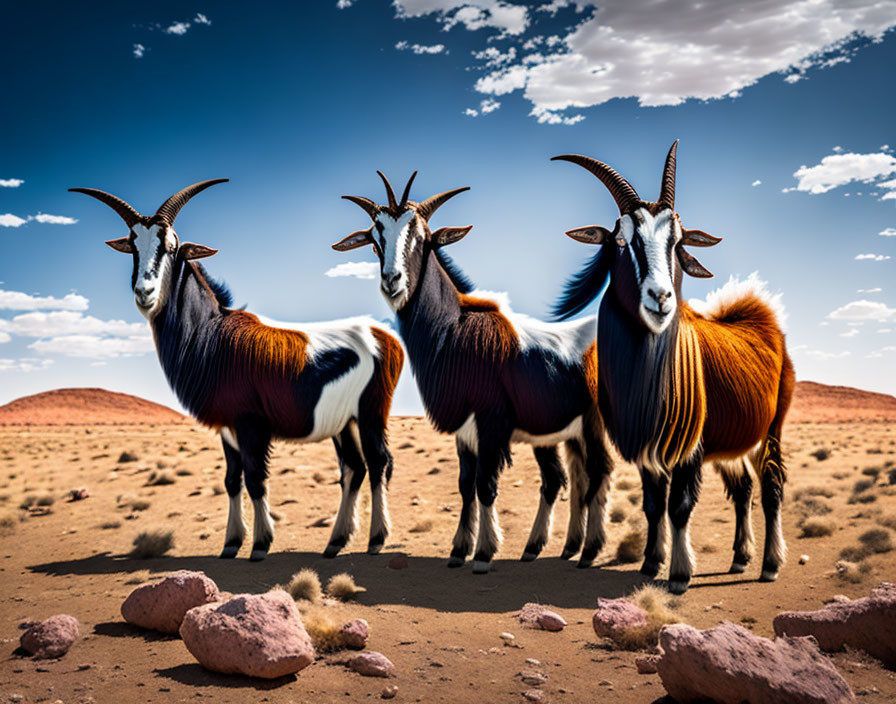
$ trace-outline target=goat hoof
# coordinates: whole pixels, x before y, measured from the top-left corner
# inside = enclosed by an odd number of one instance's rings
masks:
[[[779,574],[777,569],[764,568],[761,573],[759,581],[764,582],[773,582],[777,580]]]
[[[219,556],[219,559],[232,559],[236,557],[238,553],[241,546],[239,545],[232,545],[230,546],[225,546]]]
[[[325,559],[332,559],[336,557],[340,552],[343,546],[330,543],[325,549],[322,555]]]
[[[561,559],[568,560],[574,557],[578,551],[578,549],[574,549],[566,546],[561,554]]]
[[[367,549],[367,553],[371,555],[375,555],[380,553],[384,546],[384,541],[379,541],[374,542],[370,542]]]
[[[254,562],[261,561],[265,559],[268,553],[268,547],[254,547],[250,555],[249,560]]]
[[[682,595],[688,590],[689,584],[689,579],[684,578],[672,579],[668,580],[668,588],[670,592],[675,595]]]
[[[530,562],[535,560],[538,556],[538,552],[531,551],[527,549],[523,554],[521,558],[521,562]]]
[[[640,569],[640,573],[645,576],[651,579],[655,578],[659,572],[660,568],[660,564],[645,561],[642,565]]]
[[[579,569],[584,569],[592,567],[594,560],[592,559],[581,558],[575,566]]]
[[[735,561],[731,565],[729,572],[731,574],[739,574],[743,573],[746,569],[747,564]]]
[[[490,561],[482,560],[473,560],[473,568],[472,570],[474,574],[487,574],[490,570],[491,565]]]
[[[447,565],[450,568],[458,568],[463,566],[466,560],[462,557],[452,555],[449,559]]]

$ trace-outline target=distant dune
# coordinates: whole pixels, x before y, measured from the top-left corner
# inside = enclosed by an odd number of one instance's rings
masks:
[[[0,407],[0,425],[88,425],[161,424],[182,423],[188,420],[185,416],[168,407],[134,396],[98,388],[69,388],[45,392],[17,399]]]
[[[890,395],[860,390],[842,386],[831,386],[808,381],[802,381],[797,383],[793,402],[788,417],[788,422],[797,422],[838,423],[856,421],[896,421],[896,398]]]

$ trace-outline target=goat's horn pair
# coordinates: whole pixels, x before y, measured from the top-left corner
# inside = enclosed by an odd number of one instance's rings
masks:
[[[181,190],[166,200],[156,212],[155,217],[160,218],[169,225],[173,225],[174,221],[182,207],[195,195],[213,185],[229,181],[227,179],[213,179],[196,183]],[[89,188],[72,188],[68,191],[83,193],[93,197],[111,207],[125,222],[130,228],[144,219],[142,215],[122,199],[101,190]]]
[[[377,170],[377,173],[384,183],[387,193],[390,209],[398,212],[402,211],[406,208],[412,184],[418,172],[413,172],[406,185],[403,192],[401,201],[397,203],[393,189],[388,179],[381,171]]]
[[[444,192],[431,197],[416,206],[417,213],[424,219],[428,221],[438,208],[454,196],[469,189],[469,187],[465,187]],[[386,189],[390,208],[399,212],[404,210],[407,205],[410,192],[411,186],[417,174],[417,170],[412,174],[404,189],[401,202],[396,204],[394,193],[390,183],[382,172],[376,171],[384,182]]]
[[[630,211],[642,203],[634,187],[614,169],[608,165],[595,159],[581,155],[569,154],[553,157],[552,160],[564,160],[581,166],[596,176],[608,188],[622,214]],[[676,160],[676,156],[678,140],[676,140],[668,152],[664,168],[659,203],[674,209]]]

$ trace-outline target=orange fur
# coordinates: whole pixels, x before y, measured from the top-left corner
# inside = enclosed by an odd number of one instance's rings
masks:
[[[458,293],[462,316],[467,326],[464,337],[466,343],[472,345],[475,351],[493,355],[502,360],[507,360],[516,355],[519,349],[519,341],[512,324],[500,311],[499,305],[494,301],[478,298],[462,293]],[[482,324],[473,325],[473,320]]]
[[[394,337],[380,328],[372,327],[371,331],[378,343],[380,351],[380,363],[377,367],[372,383],[375,387],[373,391],[378,402],[378,414],[382,421],[385,429],[391,407],[392,398],[404,363],[404,353],[400,342]]]
[[[585,379],[589,393],[595,404],[599,403],[598,402],[599,387],[598,382],[598,368],[597,345],[595,340],[589,347],[583,356]]]

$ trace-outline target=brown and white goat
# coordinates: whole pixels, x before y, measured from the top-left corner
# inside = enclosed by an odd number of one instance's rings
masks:
[[[621,212],[613,231],[595,225],[567,231],[572,239],[602,246],[593,260],[570,284],[554,310],[562,319],[581,310],[607,286],[598,312],[598,398],[607,432],[624,459],[639,465],[644,492],[643,503],[649,526],[642,572],[655,577],[665,558],[665,511],[672,523],[672,553],[669,574],[670,589],[677,594],[686,591],[695,566],[688,534],[688,521],[699,494],[703,461],[714,462],[737,509],[737,524],[732,572],[742,572],[751,556],[752,544],[749,511],[753,484],[747,465],[754,465],[760,478],[766,531],[761,580],[775,580],[786,556],[780,516],[785,474],[780,445],[784,420],[791,400],[795,376],[774,300],[755,276],[746,282],[731,282],[714,295],[701,313],[680,299],[683,273],[698,277],[712,276],[684,247],[714,245],[721,240],[701,231],[683,229],[674,208],[677,141],[667,155],[658,202],[644,202],[622,176],[602,162],[578,154],[554,157],[580,165],[596,176],[611,192]]]

